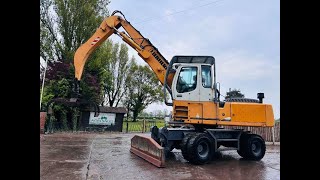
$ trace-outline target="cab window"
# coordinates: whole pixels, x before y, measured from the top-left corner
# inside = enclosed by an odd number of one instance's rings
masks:
[[[176,88],[178,93],[190,92],[191,91],[195,90],[197,85],[197,67],[182,67],[181,69],[178,77],[177,84]]]
[[[212,67],[203,65],[201,66],[202,82],[202,86],[205,88],[211,88],[212,81],[211,72],[211,68]]]

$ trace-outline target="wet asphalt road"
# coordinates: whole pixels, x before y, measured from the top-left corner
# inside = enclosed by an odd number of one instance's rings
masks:
[[[130,152],[130,140],[135,134],[111,133],[96,134],[90,133],[73,134],[71,133],[63,133],[59,134],[41,135],[40,140],[40,180],[53,180],[57,179],[64,180],[90,180],[105,180],[114,179],[118,180],[127,179],[205,179],[228,180],[238,179],[241,180],[273,180],[280,179],[280,146],[267,146],[267,150],[264,158],[260,161],[245,161],[238,155],[236,151],[224,151],[219,154],[216,159],[208,164],[198,166],[190,164],[184,160],[180,151],[175,149],[173,151],[174,156],[167,159],[165,168],[158,168],[138,157]]]

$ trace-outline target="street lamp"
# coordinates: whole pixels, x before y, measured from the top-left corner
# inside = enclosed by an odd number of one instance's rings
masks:
[[[43,78],[42,87],[40,97],[40,112],[41,110],[41,106],[43,93],[44,85],[45,78],[47,66],[47,60],[49,59],[46,59],[45,64],[45,68]]]

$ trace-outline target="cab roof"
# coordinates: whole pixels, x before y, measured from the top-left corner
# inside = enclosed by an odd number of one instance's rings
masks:
[[[201,63],[208,64],[212,65],[215,64],[215,58],[212,56],[175,56],[171,59],[170,64],[179,63]]]

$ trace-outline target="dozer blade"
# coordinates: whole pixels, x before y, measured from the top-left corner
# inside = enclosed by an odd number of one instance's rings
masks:
[[[165,161],[164,148],[159,145],[155,140],[150,137],[148,137],[140,135],[135,135],[131,140],[131,146],[130,151],[133,153],[149,162],[158,167],[164,167],[165,163]]]

